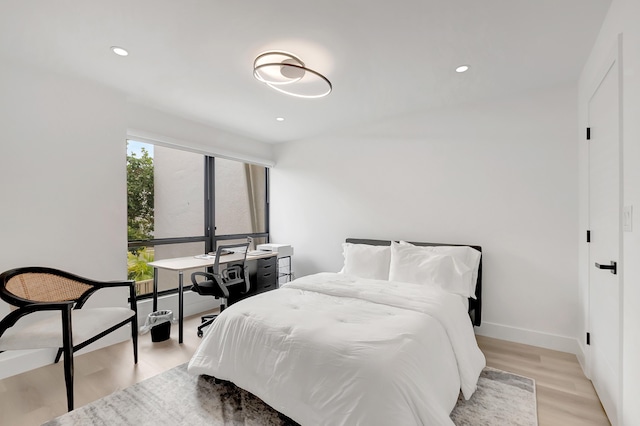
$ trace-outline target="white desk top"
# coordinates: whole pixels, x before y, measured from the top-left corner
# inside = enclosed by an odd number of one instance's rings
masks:
[[[215,255],[207,259],[195,258],[193,255],[188,257],[173,258],[154,261],[147,264],[153,267],[157,268],[176,271],[180,271],[205,267],[213,266],[215,262]],[[243,253],[234,253],[222,256],[219,263],[223,264],[236,261],[241,261],[243,257]],[[246,259],[247,261],[276,256],[278,253],[265,251],[264,254],[247,254]]]

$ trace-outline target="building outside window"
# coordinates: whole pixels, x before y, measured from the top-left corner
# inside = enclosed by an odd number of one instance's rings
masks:
[[[268,172],[267,168],[238,161],[208,156],[183,150],[129,140],[127,144],[128,238],[128,278],[136,280],[139,296],[151,295],[153,288],[153,268],[147,265],[150,261],[178,257],[192,256],[215,250],[218,244],[245,241],[252,236],[256,244],[268,241],[268,211],[267,194]],[[159,270],[158,291],[164,294],[176,290],[177,282],[175,275],[169,271]]]

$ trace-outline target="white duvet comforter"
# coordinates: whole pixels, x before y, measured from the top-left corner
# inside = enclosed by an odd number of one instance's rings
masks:
[[[276,290],[251,297],[226,309],[209,328],[189,364],[189,373],[210,375],[233,383],[257,396],[275,409],[304,425],[454,425],[449,416],[461,389],[466,399],[472,395],[486,360],[476,344],[471,323],[459,296],[449,294],[434,286],[361,279],[342,274],[322,273],[298,279]]]

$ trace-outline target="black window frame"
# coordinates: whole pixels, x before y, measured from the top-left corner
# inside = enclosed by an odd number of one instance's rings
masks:
[[[269,167],[264,166],[265,170],[265,232],[263,232],[220,235],[216,235],[215,216],[215,156],[203,154],[204,158],[204,236],[182,237],[162,238],[147,240],[136,240],[127,242],[127,249],[142,247],[152,247],[158,245],[167,245],[184,243],[205,242],[205,253],[214,251],[220,241],[244,239],[248,237],[257,238],[265,238],[269,243],[269,231],[270,225],[269,216],[269,204],[270,192],[269,188],[270,174]],[[179,293],[177,287],[174,289],[163,290],[158,292],[158,296],[160,296]],[[137,296],[138,301],[153,298],[153,293],[149,293]],[[191,285],[184,285],[183,290],[191,289]],[[241,160],[231,159],[235,161],[243,162]],[[180,149],[172,147],[170,148],[179,150]]]

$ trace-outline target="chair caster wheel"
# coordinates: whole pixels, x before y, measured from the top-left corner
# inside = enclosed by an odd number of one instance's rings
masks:
[[[203,338],[203,331],[199,330],[197,332],[197,336],[201,338],[202,336]]]

